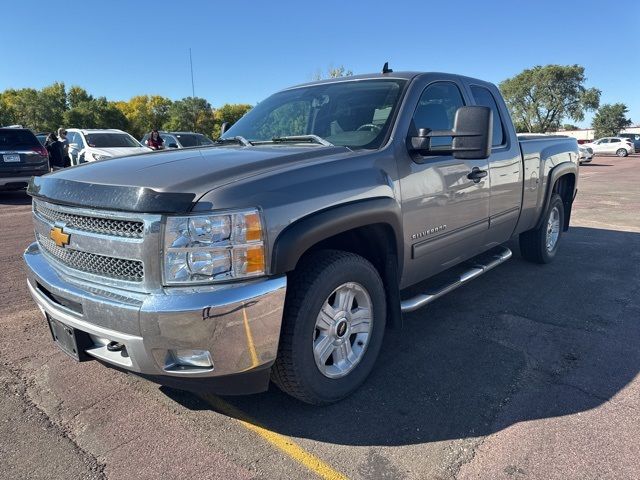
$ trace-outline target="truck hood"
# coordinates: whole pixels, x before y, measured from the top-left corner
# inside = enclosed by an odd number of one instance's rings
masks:
[[[302,146],[287,146],[232,147],[219,146],[201,149],[186,149],[165,151],[103,160],[65,169],[42,177],[33,177],[27,190],[32,196],[41,197],[56,203],[114,210],[154,213],[182,213],[190,211],[195,201],[210,190],[228,183],[276,169],[288,167],[295,163],[308,162],[353,154],[351,150],[345,147]]]
[[[98,148],[92,147],[88,150],[92,153],[109,157],[123,156],[128,155],[133,155],[137,154],[144,153],[151,151],[148,147],[122,147],[102,148]],[[93,161],[93,158],[87,158],[86,161]]]

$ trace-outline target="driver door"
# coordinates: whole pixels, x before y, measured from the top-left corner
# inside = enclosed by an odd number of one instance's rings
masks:
[[[456,159],[450,153],[436,154],[413,159],[409,153],[405,161],[399,162],[402,198],[403,226],[405,237],[405,268],[402,287],[416,283],[429,276],[444,270],[479,253],[482,249],[489,225],[490,177],[469,180],[468,176],[475,168],[488,173],[490,160]],[[452,130],[456,110],[465,104],[464,89],[454,81],[436,81],[425,87],[415,108],[408,137],[421,128],[436,130]],[[450,148],[452,138],[433,138],[432,147]]]

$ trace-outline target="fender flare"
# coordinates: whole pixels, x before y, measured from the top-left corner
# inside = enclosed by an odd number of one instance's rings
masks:
[[[397,259],[403,259],[402,220],[399,204],[393,199],[388,197],[379,197],[336,206],[307,216],[286,227],[275,240],[272,251],[271,268],[271,274],[281,274],[294,270],[299,259],[309,248],[321,241],[341,233],[360,227],[376,224],[387,224],[392,228],[395,238]]]
[[[550,172],[548,176],[547,186],[541,211],[540,216],[534,228],[539,228],[543,221],[545,213],[547,210],[553,191],[554,186],[559,178],[569,174],[574,174],[577,181],[578,173],[578,167],[572,162],[563,162],[554,167]],[[571,201],[572,203],[575,196],[575,183],[574,186],[574,191],[571,197]]]

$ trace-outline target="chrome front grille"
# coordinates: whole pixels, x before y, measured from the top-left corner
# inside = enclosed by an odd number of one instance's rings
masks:
[[[60,222],[64,223],[67,227],[88,232],[118,237],[131,238],[142,238],[144,233],[144,223],[140,221],[132,221],[83,215],[61,211],[49,206],[43,202],[34,199],[33,206],[34,212],[45,220],[52,223]]]
[[[141,261],[111,257],[67,248],[58,247],[52,240],[37,232],[37,240],[44,251],[51,255],[65,266],[88,273],[92,274],[126,281],[139,282],[143,281],[144,277],[144,267]]]

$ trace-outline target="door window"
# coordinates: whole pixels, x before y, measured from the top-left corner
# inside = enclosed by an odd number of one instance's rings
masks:
[[[610,143],[619,143],[620,141],[620,139],[614,139],[616,138],[612,139],[611,138]]]
[[[421,96],[413,116],[413,124],[416,134],[419,129],[442,130],[449,130],[453,129],[455,114],[458,108],[464,106],[464,101],[461,93],[457,85],[451,82],[436,82],[426,87]],[[431,145],[432,149],[441,149],[445,150],[450,149],[452,142],[452,137],[431,138]]]
[[[492,147],[500,146],[504,144],[504,130],[499,110],[495,99],[490,91],[486,88],[478,86],[471,86],[472,93],[477,105],[488,107],[493,111],[493,134]]]

